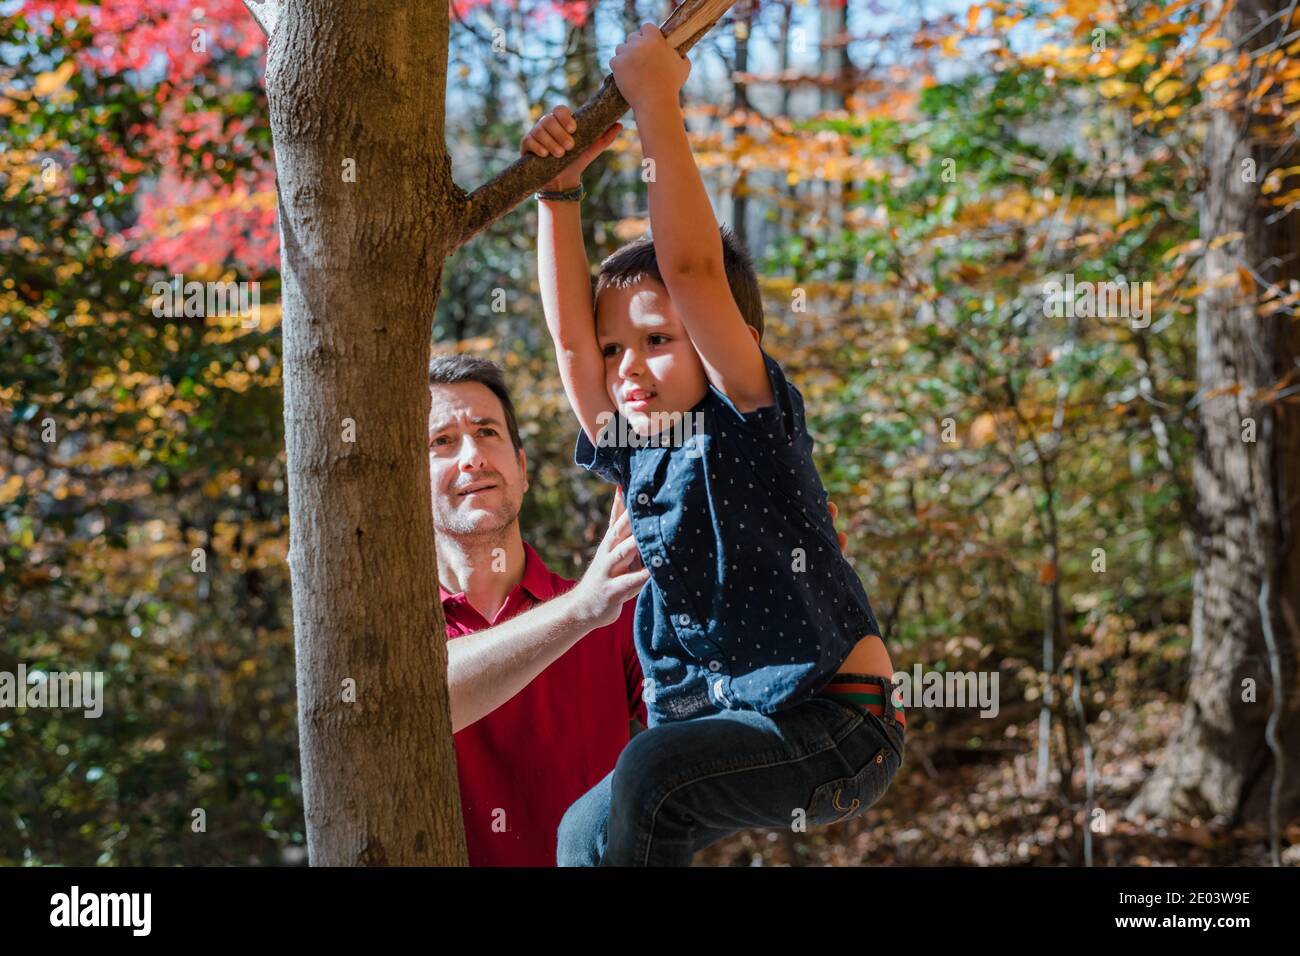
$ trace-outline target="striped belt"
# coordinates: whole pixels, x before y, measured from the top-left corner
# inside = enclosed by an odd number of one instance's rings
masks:
[[[887,712],[903,728],[906,724],[904,710],[888,699],[892,686],[892,680],[869,675],[847,674],[836,674],[815,696],[828,697],[870,712],[884,719]]]

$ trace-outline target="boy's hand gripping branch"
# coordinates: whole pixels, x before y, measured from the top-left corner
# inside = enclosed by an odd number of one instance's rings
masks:
[[[562,156],[541,156],[530,154],[523,156],[500,174],[471,193],[466,200],[457,246],[461,245],[562,173],[572,160]],[[571,134],[574,145],[570,151],[581,155],[628,111],[631,106],[620,92],[611,74],[607,75],[598,91],[572,114],[576,127]],[[682,56],[735,4],[736,0],[685,0],[659,27],[670,45]]]

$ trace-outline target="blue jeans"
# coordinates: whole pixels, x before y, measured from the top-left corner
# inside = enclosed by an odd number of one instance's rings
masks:
[[[561,866],[689,866],[695,852],[733,833],[752,827],[782,828],[832,824],[857,816],[881,798],[903,762],[904,732],[893,716],[889,678],[871,678],[886,683],[883,718],[829,698],[815,697],[792,708],[765,716],[750,710],[730,710],[698,718],[658,725],[631,738],[612,771],[567,810],[558,828],[557,863]]]

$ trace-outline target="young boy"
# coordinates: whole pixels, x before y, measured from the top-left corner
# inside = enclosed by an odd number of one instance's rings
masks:
[[[651,576],[635,607],[636,644],[646,678],[647,730],[631,739],[611,773],[568,810],[558,830],[559,865],[688,865],[697,850],[743,828],[830,824],[859,814],[883,795],[903,761],[903,716],[891,700],[893,668],[862,585],[839,551],[824,489],[813,464],[801,396],[760,346],[763,314],[756,277],[744,248],[715,219],[688,143],[678,97],[690,66],[649,22],[616,49],[610,70],[635,115],[647,164],[652,239],[638,240],[603,261],[593,300],[580,223],[581,173],[619,131],[616,123],[539,194],[539,274],[544,308],[568,398],[581,424],[576,462],[618,484],[640,556]],[[563,156],[575,126],[566,107],[542,117],[525,138],[520,150]]]

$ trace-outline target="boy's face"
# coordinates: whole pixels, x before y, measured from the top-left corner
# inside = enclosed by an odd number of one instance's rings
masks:
[[[650,436],[671,422],[665,420],[668,413],[688,411],[706,395],[708,383],[704,367],[676,311],[665,287],[653,278],[644,277],[624,289],[605,287],[596,300],[596,329],[598,344],[604,356],[606,389],[617,410],[636,434]]]

